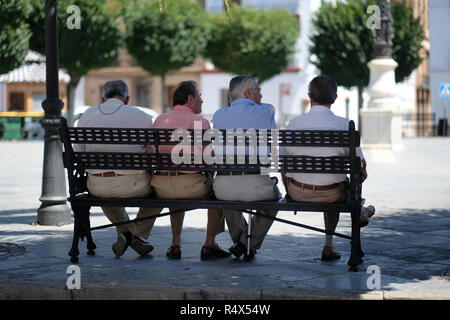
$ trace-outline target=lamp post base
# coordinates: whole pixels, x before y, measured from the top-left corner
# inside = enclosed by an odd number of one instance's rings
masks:
[[[65,225],[73,223],[71,216],[71,210],[70,206],[66,203],[53,203],[47,204],[43,203],[38,210],[37,215],[37,222],[39,225],[52,226],[58,226]]]

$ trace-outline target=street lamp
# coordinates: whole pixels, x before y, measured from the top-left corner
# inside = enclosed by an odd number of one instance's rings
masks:
[[[37,213],[37,222],[41,225],[59,225],[71,223],[71,212],[66,200],[67,200],[64,170],[62,159],[62,147],[59,136],[59,129],[61,118],[61,111],[63,107],[63,103],[59,96],[58,35],[57,22],[57,0],[46,0],[45,36],[46,58],[46,99],[41,103],[45,113],[44,117],[40,123],[45,130],[44,143],[43,173],[42,184],[42,193],[39,199],[42,203]]]

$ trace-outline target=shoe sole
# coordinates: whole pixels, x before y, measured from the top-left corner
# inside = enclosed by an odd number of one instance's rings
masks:
[[[126,250],[127,246],[127,241],[125,236],[121,234],[122,235],[119,235],[117,242],[112,245],[112,249],[117,258],[118,258],[123,255]]]
[[[139,255],[143,256],[146,255],[152,251],[153,251],[154,247],[152,245],[143,243],[138,240],[134,239],[131,244],[131,248],[136,251]]]
[[[337,260],[341,258],[340,256],[323,256],[322,255],[321,260],[326,261],[330,261]]]

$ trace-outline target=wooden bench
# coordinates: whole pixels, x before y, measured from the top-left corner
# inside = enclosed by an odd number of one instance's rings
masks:
[[[263,216],[276,221],[325,233],[330,233],[318,228],[279,218],[265,215],[257,210],[300,211],[322,212],[328,209],[351,214],[351,236],[335,233],[330,234],[351,240],[351,253],[348,263],[351,271],[357,271],[357,266],[362,263],[363,253],[361,249],[359,219],[361,208],[361,160],[356,155],[356,148],[360,142],[359,132],[355,131],[354,121],[350,121],[349,131],[258,130],[241,130],[237,133],[229,130],[185,130],[180,133],[179,129],[153,129],[113,128],[86,128],[68,127],[66,121],[62,119],[60,134],[64,149],[63,155],[64,165],[67,170],[70,195],[68,199],[74,213],[74,231],[72,247],[69,253],[72,263],[78,262],[79,251],[78,247],[79,239],[87,239],[88,255],[94,255],[95,245],[92,238],[91,231],[118,225],[137,222],[138,219],[91,228],[89,219],[90,208],[94,206],[127,207],[183,208],[187,211],[197,209],[220,208],[234,209],[250,214]],[[86,185],[87,174],[85,169],[126,170],[147,170],[151,172],[160,170],[218,172],[245,171],[243,172],[268,171],[282,173],[316,173],[323,174],[338,173],[347,174],[349,178],[349,190],[347,200],[341,203],[325,204],[302,202],[297,202],[287,197],[272,201],[243,202],[218,200],[214,198],[197,200],[165,200],[153,198],[100,198],[89,195]],[[73,144],[125,144],[158,146],[180,144],[180,139],[171,140],[173,136],[184,136],[186,146],[215,143],[215,162],[204,158],[199,160],[198,155],[191,154],[191,162],[182,164],[177,161],[173,162],[170,154],[156,153],[74,152]],[[321,157],[276,155],[276,148],[282,146],[325,147],[346,147],[349,151],[349,156]],[[248,149],[256,147],[261,156],[255,157],[238,153],[231,157],[219,152],[222,143]],[[152,219],[177,213],[172,211],[153,216]],[[273,153],[267,153],[268,147]],[[146,216],[138,221],[150,218]]]

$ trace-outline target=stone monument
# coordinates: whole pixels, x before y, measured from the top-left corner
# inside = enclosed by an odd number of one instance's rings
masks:
[[[401,117],[398,111],[399,107],[395,78],[395,70],[398,65],[392,58],[392,39],[393,31],[390,5],[390,1],[381,0],[377,0],[377,5],[380,9],[380,23],[379,28],[374,28],[374,38],[373,59],[368,64],[370,71],[370,80],[368,90],[370,97],[367,108],[361,111],[362,130],[361,134],[362,138],[362,143],[365,148],[374,148],[391,149],[401,148]]]

